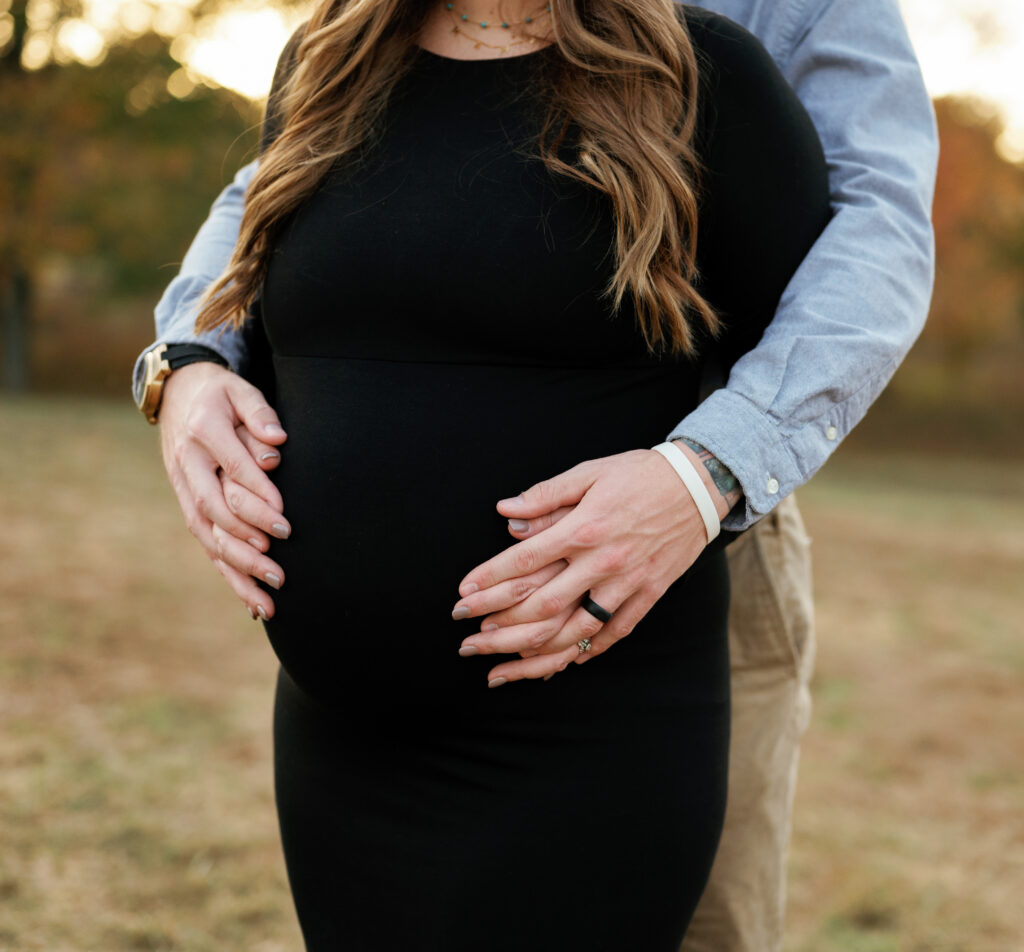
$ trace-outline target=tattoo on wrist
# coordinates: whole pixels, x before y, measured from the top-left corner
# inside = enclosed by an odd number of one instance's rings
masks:
[[[713,482],[726,500],[733,504],[741,497],[742,491],[738,481],[729,468],[702,445],[685,437],[680,437],[681,441],[688,447],[695,452],[711,476]]]

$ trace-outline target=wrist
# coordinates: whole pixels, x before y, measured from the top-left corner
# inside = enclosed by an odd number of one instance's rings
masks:
[[[169,386],[177,390],[177,385],[172,385],[172,380],[181,380],[179,375],[194,367],[204,368],[203,373],[226,371],[226,361],[215,351],[205,345],[191,344],[157,344],[144,354],[143,375],[136,383],[135,398],[137,406],[150,423],[156,424]],[[193,372],[192,377],[196,376],[200,372]]]
[[[694,467],[708,491],[720,520],[724,519],[742,497],[743,493],[738,481],[729,469],[703,446],[685,438],[678,438],[672,441],[683,453]]]

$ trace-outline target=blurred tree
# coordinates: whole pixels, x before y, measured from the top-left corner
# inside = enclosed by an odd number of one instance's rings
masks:
[[[933,219],[935,224],[937,269],[935,291],[925,338],[929,347],[940,351],[946,363],[954,367],[969,364],[981,350],[992,350],[1020,340],[1024,319],[1024,168],[1001,159],[994,144],[1002,130],[998,120],[975,103],[950,99],[936,101],[941,147]]]
[[[157,269],[177,261],[225,178],[254,152],[260,108],[242,97],[202,80],[171,54],[175,38],[188,34],[202,19],[216,16],[228,3],[221,0],[201,0],[192,6],[139,1],[125,5],[121,22],[101,30],[84,19],[82,3],[71,0],[0,0],[0,345],[4,351],[0,384],[13,391],[28,387],[33,302],[42,265],[56,258],[101,276],[101,282],[121,293],[158,288],[169,276]]]

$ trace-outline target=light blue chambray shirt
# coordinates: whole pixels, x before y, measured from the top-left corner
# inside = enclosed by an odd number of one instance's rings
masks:
[[[930,218],[938,149],[934,114],[896,0],[704,0],[695,5],[723,14],[752,31],[766,47],[814,120],[828,161],[833,217],[784,292],[776,314],[758,346],[735,363],[725,387],[714,392],[666,437],[686,437],[703,445],[734,472],[747,502],[722,522],[726,529],[745,529],[813,475],[878,396],[920,332],[927,315],[934,273],[934,241]],[[215,349],[237,370],[244,355],[239,335],[230,331],[193,334],[199,296],[227,264],[236,242],[246,191],[257,163],[243,167],[215,203],[155,310],[158,343],[199,341]]]

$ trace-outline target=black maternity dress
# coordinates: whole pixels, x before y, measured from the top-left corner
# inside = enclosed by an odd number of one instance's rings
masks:
[[[551,47],[507,60],[457,61],[420,50],[388,104],[382,138],[360,165],[340,163],[317,194],[288,219],[275,240],[260,307],[272,361],[278,411],[289,436],[276,477],[294,533],[271,550],[288,575],[267,630],[281,664],[275,713],[276,794],[288,874],[305,940],[313,952],[675,952],[710,871],[724,812],[729,722],[728,581],[723,552],[707,551],[624,640],[603,656],[553,678],[487,689],[486,672],[499,658],[458,656],[460,640],[479,629],[479,620],[451,621],[458,583],[468,571],[513,542],[494,503],[583,460],[656,445],[698,401],[703,361],[649,355],[628,305],[614,316],[602,294],[612,270],[613,224],[609,203],[592,189],[549,174],[530,151],[539,124],[536,92],[557,49]],[[808,118],[756,39],[723,18],[686,10],[704,76],[701,150],[706,168],[699,233],[701,290],[723,315],[729,331],[701,352],[727,364],[758,341],[789,278],[828,218],[827,180],[821,149]]]

